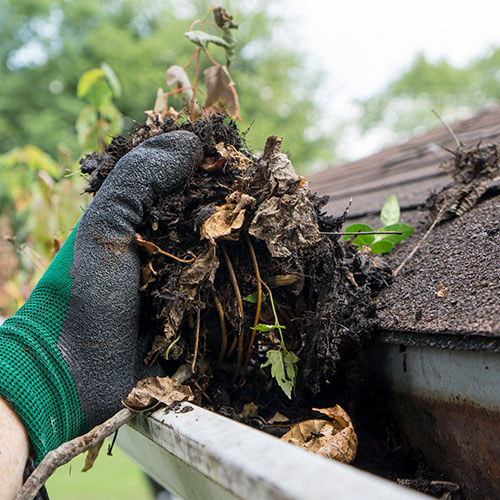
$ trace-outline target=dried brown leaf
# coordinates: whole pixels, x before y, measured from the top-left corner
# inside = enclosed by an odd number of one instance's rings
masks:
[[[208,172],[216,172],[221,171],[224,166],[226,162],[226,159],[224,158],[206,157],[200,167],[205,171]]]
[[[296,445],[323,456],[345,463],[351,463],[356,456],[358,440],[351,420],[348,414],[338,405],[334,406],[336,407],[323,409],[313,409],[327,415],[331,420],[312,419],[295,424],[281,439],[292,444]]]
[[[448,292],[447,288],[445,288],[443,284],[439,283],[437,286],[436,296],[441,298],[446,296]]]
[[[101,441],[101,442],[94,446],[88,449],[85,459],[85,462],[81,472],[86,472],[91,469],[98,455],[104,441]]]
[[[175,402],[187,401],[191,401],[194,397],[191,389],[168,377],[152,377],[139,381],[138,383],[123,402],[126,407],[134,411],[146,411],[154,408],[161,404],[169,405]]]
[[[184,88],[183,93],[184,98],[190,101],[193,97],[193,93],[188,75],[182,66],[174,65],[167,69],[166,74],[166,82],[169,87],[173,89],[179,89]]]
[[[156,277],[157,273],[154,269],[151,261],[148,262],[141,265],[141,284],[140,291],[146,290],[149,284],[156,281]]]
[[[268,421],[269,425],[270,424],[284,423],[289,422],[289,419],[285,416],[281,414],[281,413],[277,411]]]
[[[251,417],[249,418],[256,417],[258,414],[258,405],[252,402],[248,403],[246,403],[243,407],[241,414],[244,417]]]
[[[245,209],[239,210],[235,216],[236,205],[232,203],[227,203],[221,206],[216,207],[216,211],[207,219],[204,222],[200,228],[201,237],[208,239],[211,243],[215,244],[215,240],[220,239],[227,239],[231,240],[238,239],[239,229],[241,229],[245,219]]]
[[[235,85],[230,76],[226,66],[214,66],[208,68],[204,71],[207,93],[204,108],[207,109],[211,108],[217,111],[225,112],[229,117],[235,120],[241,121],[238,96],[235,87]]]

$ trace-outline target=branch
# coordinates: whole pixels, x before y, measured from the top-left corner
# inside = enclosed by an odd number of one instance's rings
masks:
[[[67,463],[73,458],[99,443],[112,434],[119,428],[130,420],[136,414],[127,408],[121,410],[105,422],[95,427],[89,432],[70,441],[64,443],[57,448],[49,452],[28,478],[21,489],[16,496],[14,500],[32,500],[41,488],[58,467]]]
[[[443,205],[433,222],[426,232],[412,250],[396,269],[393,273],[393,275],[395,278],[410,259],[411,259],[423,244],[431,232],[435,227],[441,220],[443,214],[446,207],[446,205]]]

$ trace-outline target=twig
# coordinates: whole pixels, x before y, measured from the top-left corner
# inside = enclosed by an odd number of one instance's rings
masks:
[[[245,237],[249,250],[256,277],[257,283],[257,300],[256,309],[253,327],[245,360],[241,374],[241,382],[243,378],[249,363],[253,346],[255,339],[257,331],[255,328],[259,321],[260,314],[262,301],[262,286],[259,268],[255,252],[248,233],[245,233]]]
[[[437,111],[433,108],[431,109],[432,113],[440,120],[443,125],[448,131],[457,144],[457,147],[462,147],[463,145],[449,125],[444,121]]]
[[[193,88],[193,95],[190,108],[190,114],[193,115],[195,107],[196,99],[196,95],[198,83],[199,76],[200,62],[200,58],[201,48],[196,48],[198,49],[194,49],[198,52],[196,53],[195,66],[195,74]]]
[[[398,275],[401,270],[406,264],[415,254],[417,252],[436,225],[439,223],[446,207],[447,206],[443,206],[440,210],[435,219],[429,228],[412,250],[407,256],[395,270],[393,274],[394,277]]]
[[[217,367],[220,366],[225,357],[227,346],[227,330],[226,328],[224,311],[221,303],[216,294],[215,288],[212,285],[212,293],[214,301],[219,317],[221,329],[222,336],[221,345],[219,356],[217,362]]]
[[[106,438],[131,419],[136,414],[128,409],[122,409],[109,419],[103,423],[95,427],[87,433],[63,444],[54,450],[50,451],[28,478],[21,489],[16,496],[14,500],[32,500],[41,488],[58,467],[62,466],[81,453],[101,442]]]
[[[358,231],[360,232],[320,232],[320,234],[336,235],[341,236],[347,236],[368,235],[385,235],[389,234],[400,235],[404,234],[402,232],[394,231],[370,231],[364,232]]]
[[[194,373],[196,364],[199,346],[200,328],[200,308],[198,308],[197,311],[196,326],[195,341],[194,355],[192,363],[191,368],[192,373]]]

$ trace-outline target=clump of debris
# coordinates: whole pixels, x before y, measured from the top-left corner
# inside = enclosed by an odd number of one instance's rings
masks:
[[[120,158],[149,137],[176,130],[194,131],[204,145],[204,161],[182,189],[157,200],[136,237],[142,259],[143,311],[140,328],[152,334],[152,348],[145,361],[149,364],[160,362],[174,382],[189,385],[190,400],[230,417],[337,460],[352,461],[359,450],[357,465],[392,479],[426,476],[427,470],[420,455],[401,442],[381,398],[356,358],[360,346],[370,337],[375,325],[375,295],[392,281],[392,270],[383,260],[342,241],[339,234],[348,212],[334,218],[321,210],[328,200],[311,193],[306,180],[295,172],[289,158],[281,150],[281,139],[269,136],[262,154],[249,151],[234,122],[221,114],[213,115],[182,123],[171,117],[158,115],[137,126],[129,138],[115,137],[104,152],[87,155],[81,162],[81,171],[89,176],[88,192],[96,192]],[[354,416],[355,432],[349,415],[337,403],[341,404]]]
[[[338,236],[325,234],[339,232],[345,217],[330,217],[321,210],[326,201],[310,193],[306,179],[296,174],[288,157],[280,151],[281,139],[270,136],[262,154],[251,154],[233,122],[219,113],[180,125],[169,117],[139,125],[130,138],[116,137],[103,153],[93,153],[82,160],[82,171],[90,176],[88,191],[96,192],[117,161],[132,148],[153,135],[180,129],[192,131],[199,136],[204,146],[205,161],[183,189],[157,201],[136,239],[142,255],[144,311],[141,328],[153,333],[154,341],[146,363],[161,359],[170,375],[180,369],[189,375],[189,383],[199,401],[218,410],[231,407],[240,412],[244,403],[256,401],[271,412],[286,404],[298,406],[311,401],[330,385],[343,357],[347,357],[371,332],[374,314],[373,295],[391,280],[391,271],[384,263],[340,242]]]

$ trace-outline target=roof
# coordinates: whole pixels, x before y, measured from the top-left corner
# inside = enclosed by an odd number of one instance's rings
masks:
[[[436,170],[440,163],[451,155],[442,148],[454,149],[456,145],[454,140],[443,126],[425,134],[414,138],[403,144],[391,147],[363,159],[319,172],[310,176],[311,189],[321,195],[330,194],[330,201],[326,208],[331,214],[341,214],[352,196],[353,202],[348,218],[357,218],[370,213],[378,213],[385,200],[392,194],[397,193],[402,208],[411,209],[423,203],[432,189],[442,187],[450,181],[447,174]],[[452,129],[464,144],[476,144],[480,141],[487,142],[500,142],[500,106],[488,110],[472,118],[452,125]]]
[[[446,347],[454,347],[475,337],[476,348],[500,349],[500,283],[498,265],[500,259],[500,183],[491,186],[477,206],[460,217],[435,227],[422,246],[395,278],[393,284],[382,292],[378,298],[378,325],[387,338],[402,339],[406,342],[444,343]],[[441,127],[404,144],[388,148],[367,158],[315,174],[310,177],[311,189],[321,195],[331,195],[326,210],[334,216],[343,212],[351,196],[353,200],[348,219],[376,225],[380,208],[390,195],[397,194],[402,210],[402,221],[416,226],[416,232],[387,256],[394,268],[409,254],[429,226],[428,212],[422,210],[422,206],[429,194],[452,181],[446,174],[437,170],[440,162],[451,157],[441,146],[453,149],[457,146],[445,127]],[[464,144],[500,142],[500,105],[468,120],[452,125],[453,130]]]

